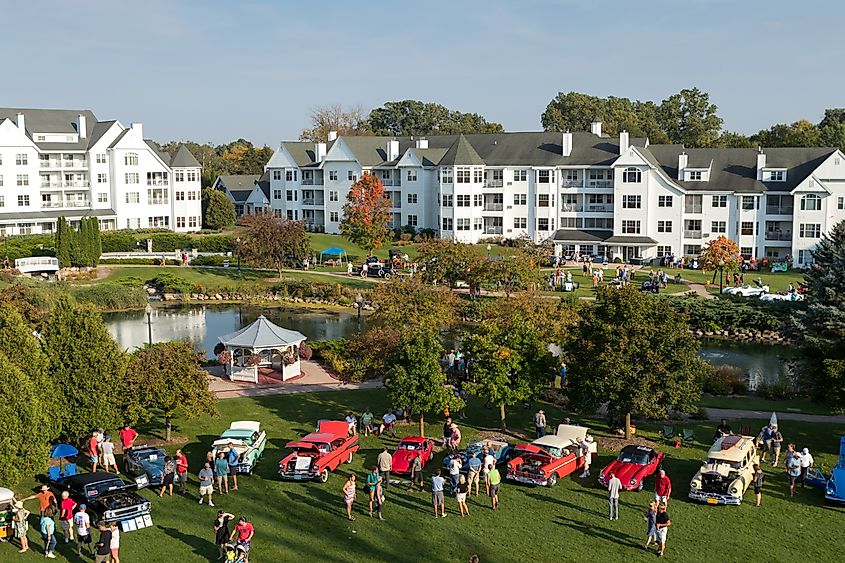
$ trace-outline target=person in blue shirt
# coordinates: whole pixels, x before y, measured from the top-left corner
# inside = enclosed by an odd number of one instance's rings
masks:
[[[227,457],[229,473],[231,475],[233,483],[233,490],[238,490],[237,473],[237,467],[239,459],[239,455],[233,444],[230,441]]]
[[[468,474],[467,473],[468,491],[470,495],[472,492],[472,486],[475,482],[475,496],[479,496],[480,476],[483,464],[481,459],[477,455],[471,457],[467,460]]]

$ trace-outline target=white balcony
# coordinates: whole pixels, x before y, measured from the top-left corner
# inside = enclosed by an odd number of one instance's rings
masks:
[[[594,188],[613,188],[613,180],[587,180],[587,187]],[[575,184],[580,186],[580,183]]]
[[[152,198],[147,202],[151,205],[164,205],[169,204],[169,202],[168,198]]]
[[[64,205],[64,207],[75,208],[86,207],[90,207],[92,201],[88,200],[75,200],[73,201],[67,201]]]
[[[491,180],[485,180],[484,185],[487,188],[502,188],[503,186],[503,180],[499,179],[495,179]]]
[[[503,227],[499,226],[497,227],[485,227],[483,233],[483,234],[488,235],[499,235],[503,234]]]
[[[62,160],[62,168],[87,168],[88,164],[88,161],[83,159],[76,159],[72,160]]]
[[[485,203],[483,207],[484,212],[485,211],[502,211],[503,209],[503,204],[501,203]]]
[[[73,181],[71,182],[64,182],[62,185],[63,188],[90,188],[90,181]]]
[[[684,238],[691,239],[701,239],[702,237],[702,231],[700,230],[691,230],[685,229],[684,232]]]

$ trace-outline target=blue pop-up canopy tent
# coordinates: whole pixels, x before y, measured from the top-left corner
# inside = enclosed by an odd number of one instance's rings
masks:
[[[348,255],[345,250],[339,247],[330,247],[320,253],[320,263],[322,263],[323,257],[324,255],[329,256],[335,256],[339,257],[342,261],[345,256],[348,263]]]

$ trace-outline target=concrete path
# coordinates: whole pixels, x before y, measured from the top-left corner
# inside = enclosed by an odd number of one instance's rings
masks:
[[[710,408],[703,408],[709,420],[719,420],[723,418],[730,420],[744,419],[764,419],[768,420],[771,417],[772,411],[761,411],[732,409]],[[779,421],[784,420],[824,423],[845,424],[845,415],[818,415],[798,413],[786,411],[775,411]]]
[[[703,284],[696,283],[685,280],[684,283],[686,283],[691,291],[693,291],[699,296],[708,299],[714,299],[717,297],[713,293],[709,292]]]
[[[378,380],[361,383],[343,383],[333,377],[318,363],[311,361],[302,361],[302,369],[304,376],[296,380],[277,384],[253,384],[229,381],[223,374],[223,366],[216,366],[208,369],[209,388],[220,399],[240,397],[265,396],[286,394],[368,389],[374,389],[382,386],[382,381]]]

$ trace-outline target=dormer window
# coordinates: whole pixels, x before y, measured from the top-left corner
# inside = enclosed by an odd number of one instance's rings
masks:
[[[698,170],[693,170],[695,171],[689,171],[689,181],[702,181],[702,171]]]
[[[638,168],[630,167],[623,170],[623,183],[640,183],[642,178],[641,177],[642,173]]]
[[[773,182],[782,182],[786,181],[786,170],[767,170],[768,178],[763,178]]]

